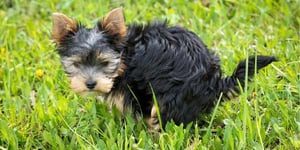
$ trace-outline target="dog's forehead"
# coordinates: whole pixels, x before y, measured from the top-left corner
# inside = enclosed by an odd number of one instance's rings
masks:
[[[109,43],[107,38],[102,31],[98,31],[94,29],[82,28],[74,35],[74,36],[72,39],[72,44],[68,44],[65,46],[69,47],[67,49],[71,55],[82,55],[80,56],[88,55],[91,53],[98,54],[104,52],[114,51],[113,50],[113,46]]]
[[[103,43],[101,44],[106,44],[104,43],[108,40],[104,37],[104,35],[102,31],[99,31],[95,29],[90,29],[82,28],[77,32],[76,36],[76,40],[81,43],[84,44],[86,44],[87,48],[89,46],[93,46],[97,44],[97,45]]]

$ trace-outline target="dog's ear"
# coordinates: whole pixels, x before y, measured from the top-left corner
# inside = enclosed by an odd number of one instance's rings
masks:
[[[103,19],[104,20],[100,21],[101,29],[107,31],[109,34],[118,36],[120,38],[118,39],[123,39],[126,35],[126,28],[125,21],[122,8],[120,7],[115,9],[114,9],[107,14]]]
[[[70,32],[76,32],[78,27],[76,21],[61,13],[53,13],[53,21],[52,36],[56,44],[60,44],[66,35]]]

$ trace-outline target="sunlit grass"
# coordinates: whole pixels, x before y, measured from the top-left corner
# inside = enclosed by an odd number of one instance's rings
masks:
[[[300,2],[296,0],[287,1],[283,0],[222,1],[218,0],[192,1],[150,1],[146,0],[136,1],[95,1],[91,0],[83,1],[68,0],[62,1],[55,0],[33,1],[14,0],[16,1],[2,0],[0,6],[0,149],[7,149],[300,149],[300,44],[299,37],[300,25]],[[181,125],[176,127],[172,122],[167,124],[166,129],[159,134],[149,133],[143,122],[135,122],[130,116],[122,117],[115,108],[110,114],[107,106],[92,99],[85,99],[73,93],[69,88],[69,84],[59,62],[59,58],[54,49],[50,34],[52,22],[52,12],[62,12],[90,26],[97,22],[102,16],[110,10],[119,6],[123,7],[127,23],[137,22],[145,23],[153,19],[167,19],[169,24],[183,26],[199,35],[209,48],[215,50],[221,57],[224,74],[230,75],[238,62],[248,55],[260,54],[278,56],[279,61],[260,71],[238,99],[220,104],[211,114],[203,115],[200,121],[202,125],[190,124],[185,128]]]

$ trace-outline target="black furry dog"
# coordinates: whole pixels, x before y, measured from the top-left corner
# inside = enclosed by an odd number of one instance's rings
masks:
[[[220,59],[214,52],[209,50],[199,37],[192,32],[181,27],[173,26],[169,27],[163,22],[155,22],[144,26],[135,24],[126,27],[123,14],[121,8],[117,8],[108,13],[103,19],[96,24],[94,28],[87,28],[73,20],[63,14],[57,13],[53,14],[53,27],[52,34],[61,58],[61,62],[71,82],[71,88],[76,92],[82,95],[92,93],[96,93],[103,96],[104,100],[112,106],[116,106],[122,113],[131,112],[137,116],[142,116],[147,122],[149,126],[154,129],[159,129],[158,112],[161,117],[161,122],[163,126],[172,119],[177,125],[181,123],[186,124],[195,120],[204,113],[209,112],[214,106],[221,93],[223,93],[223,98],[229,99],[237,95],[240,91],[239,85],[244,86],[246,71],[246,60],[240,62],[232,75],[228,77],[222,77],[222,72],[220,66]],[[255,72],[255,63],[257,70],[261,69],[277,59],[271,56],[248,57],[248,78],[252,77]],[[159,109],[154,105],[153,94],[155,94]]]

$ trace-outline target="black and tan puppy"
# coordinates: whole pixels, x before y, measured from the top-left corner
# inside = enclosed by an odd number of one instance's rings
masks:
[[[246,71],[246,60],[240,62],[232,75],[228,77],[222,77],[222,72],[220,66],[220,59],[214,52],[209,50],[199,37],[192,32],[184,28],[176,26],[167,26],[165,22],[153,22],[146,25],[140,25],[134,24],[127,27],[124,22],[124,18],[121,7],[110,12],[92,28],[87,28],[79,23],[63,14],[57,13],[53,14],[53,27],[52,34],[61,58],[62,65],[71,82],[71,88],[76,92],[82,95],[89,93],[96,93],[103,96],[105,101],[111,105],[115,105],[122,113],[131,112],[137,116],[142,115],[147,121],[150,127],[155,129],[159,129],[158,122],[157,113],[160,112],[163,127],[168,121],[173,120],[177,124],[181,123],[186,124],[195,120],[204,113],[209,112],[214,106],[219,96],[223,93],[223,98],[231,98],[239,93],[239,85],[244,86]],[[255,72],[255,63],[258,70],[266,66],[277,59],[271,56],[248,57],[248,78],[252,77]],[[159,108],[159,112],[156,108],[153,101],[153,91],[156,96]]]

